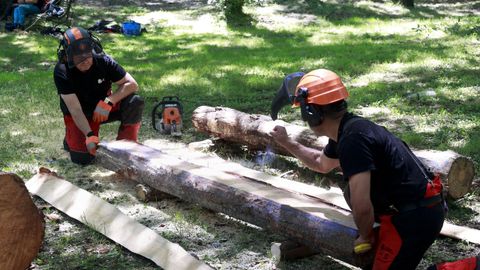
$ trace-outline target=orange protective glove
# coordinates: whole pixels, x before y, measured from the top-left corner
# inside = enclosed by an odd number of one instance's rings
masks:
[[[94,121],[99,123],[103,122],[107,120],[110,112],[112,108],[113,107],[102,100],[98,102],[93,114],[93,119]]]
[[[96,154],[96,150],[98,146],[99,142],[99,138],[97,136],[93,135],[89,136],[87,136],[86,139],[85,144],[86,142],[86,147],[88,151],[91,155],[95,155]]]

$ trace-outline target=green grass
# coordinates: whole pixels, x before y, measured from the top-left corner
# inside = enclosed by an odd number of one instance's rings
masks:
[[[480,2],[472,1],[434,6],[430,1],[417,1],[417,8],[408,10],[389,2],[345,1],[342,5],[335,1],[268,1],[264,6],[249,6],[245,8],[252,25],[227,24],[218,11],[208,6],[192,9],[152,10],[159,18],[158,22],[146,26],[148,32],[139,37],[131,38],[116,34],[100,34],[105,50],[129,71],[140,85],[140,93],[147,100],[140,140],[160,137],[151,128],[150,113],[154,103],[166,95],[178,95],[183,103],[185,125],[183,141],[188,142],[204,138],[191,127],[190,118],[194,109],[202,105],[231,107],[248,113],[268,114],[271,100],[285,75],[300,70],[307,71],[317,68],[331,69],[342,77],[350,92],[349,107],[352,111],[362,114],[383,125],[417,149],[453,150],[474,160],[477,176],[480,171],[480,76],[479,17],[467,12],[480,10]],[[27,35],[0,32],[0,170],[14,172],[27,179],[41,166],[52,168],[67,178],[89,177],[96,171],[94,167],[82,167],[72,164],[62,149],[64,127],[52,74],[56,59],[57,39],[31,32]],[[122,3],[118,6],[110,6],[100,12],[98,7],[81,4],[74,6],[74,20],[76,25],[88,27],[101,18],[113,18],[118,22],[150,12],[147,8]],[[110,123],[101,129],[101,140],[115,139],[117,126]],[[459,221],[466,220],[463,202],[459,202],[452,218]],[[293,120],[298,119],[299,112],[286,108],[281,113],[282,119]],[[237,251],[228,250],[222,255],[206,255],[219,262]],[[177,219],[192,222],[198,218],[194,215],[178,214]],[[101,269],[89,256],[83,263],[96,266],[75,269]],[[296,262],[283,267],[295,269]],[[433,96],[423,95],[427,91],[435,91]],[[124,252],[113,250],[113,257]],[[242,247],[246,245],[242,240],[238,240]],[[38,260],[47,260],[46,254]],[[63,239],[67,243],[73,239]]]
[[[285,74],[300,70],[309,70],[321,67],[333,70],[343,77],[351,93],[350,108],[360,113],[362,107],[388,107],[391,113],[382,119],[376,119],[415,147],[443,150],[451,149],[480,161],[480,155],[476,148],[479,127],[478,26],[479,19],[475,16],[425,18],[416,14],[392,16],[368,10],[362,5],[357,6],[347,5],[344,12],[340,5],[331,5],[332,9],[342,14],[341,18],[330,18],[328,9],[292,4],[291,10],[305,12],[309,9],[316,19],[304,25],[281,25],[273,29],[258,26],[229,28],[221,24],[221,18],[209,9],[203,11],[216,21],[219,32],[196,33],[194,27],[165,25],[166,19],[153,26],[147,26],[148,32],[139,38],[127,38],[121,35],[100,35],[106,51],[122,64],[140,83],[140,92],[147,100],[142,138],[156,136],[150,129],[150,111],[155,101],[166,95],[179,95],[185,108],[185,122],[189,140],[197,138],[189,120],[192,111],[200,105],[227,106],[246,112],[268,114],[270,100]],[[1,166],[4,170],[24,171],[37,166],[60,154],[59,144],[63,125],[58,108],[58,99],[52,78],[57,42],[54,38],[31,33],[27,35],[0,34],[0,41],[4,44],[0,61],[1,103],[10,105],[1,110],[3,130],[0,135],[2,141]],[[82,6],[75,9],[78,24],[87,27],[100,17],[95,8]],[[129,14],[140,14],[147,11],[137,7],[123,7],[118,10],[111,9],[106,13],[121,22]],[[412,95],[427,90],[435,91],[435,97],[408,98]],[[186,11],[180,14],[196,20],[199,12]],[[105,129],[104,138],[114,138],[115,128]],[[391,119],[407,119],[393,126],[389,126]],[[286,120],[293,110],[283,110]]]

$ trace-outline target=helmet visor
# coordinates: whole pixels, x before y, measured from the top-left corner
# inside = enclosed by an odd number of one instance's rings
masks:
[[[81,63],[87,59],[92,57],[92,48],[91,41],[88,39],[82,39],[72,43],[68,48],[67,51],[67,56],[68,64],[69,68],[72,68]]]
[[[284,79],[282,84],[278,90],[276,95],[272,101],[271,110],[271,116],[273,120],[277,120],[278,113],[283,107],[294,102],[294,96],[296,87],[298,83],[304,74],[303,72],[298,72],[287,75]]]

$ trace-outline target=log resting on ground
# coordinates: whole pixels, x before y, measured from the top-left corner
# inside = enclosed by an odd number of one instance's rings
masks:
[[[0,172],[0,269],[25,269],[29,267],[34,258],[36,258],[42,243],[44,235],[44,223],[43,216],[33,202],[26,188],[23,180],[15,174]]]
[[[268,116],[256,114],[247,114],[230,108],[201,106],[196,109],[193,113],[192,118],[193,125],[198,131],[212,135],[228,141],[234,142],[246,145],[253,150],[264,150],[269,149],[277,153],[285,155],[291,155],[288,151],[276,143],[272,138],[269,133],[275,125],[282,125],[286,127],[287,132],[293,139],[302,144],[322,151],[328,142],[328,137],[317,137],[309,128],[301,126],[290,124],[280,120],[274,121]],[[473,181],[475,171],[473,161],[452,151],[444,151],[424,150],[420,151],[414,150],[415,155],[432,171],[440,173],[445,184],[448,196],[453,199],[459,199],[469,192]]]
[[[162,152],[140,144],[124,141],[102,142],[97,152],[97,164],[139,182],[187,201],[198,204],[204,207],[262,227],[284,235],[291,239],[344,261],[361,267],[371,263],[373,253],[366,256],[358,256],[353,253],[352,246],[357,234],[357,229],[349,212],[303,195],[296,194],[251,180],[241,176],[197,165],[184,161]]]

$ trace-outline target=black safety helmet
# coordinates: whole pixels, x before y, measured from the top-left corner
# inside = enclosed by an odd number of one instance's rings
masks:
[[[93,53],[99,54],[104,52],[99,40],[86,30],[80,27],[74,27],[65,31],[63,38],[60,42],[58,53],[59,60],[67,64],[69,68],[73,68],[78,64],[93,56]]]

